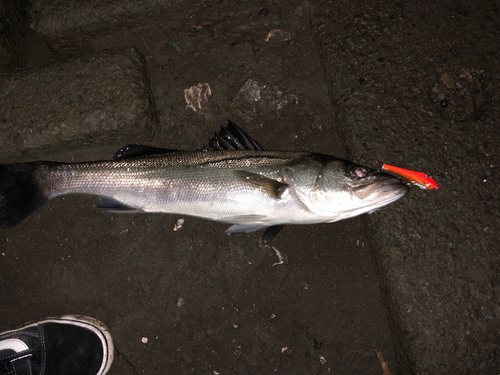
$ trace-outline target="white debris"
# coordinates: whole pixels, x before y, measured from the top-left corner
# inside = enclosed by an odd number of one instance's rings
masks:
[[[182,217],[181,219],[178,219],[173,229],[175,231],[179,230],[183,225],[185,221]]]
[[[326,360],[324,356],[320,356],[319,361],[320,359],[320,362],[322,365],[326,363]]]
[[[250,79],[248,79],[238,93],[235,98],[237,100],[243,100],[243,101],[251,103],[251,102],[255,102],[261,99],[261,97],[260,93],[261,89],[258,85],[257,81]]]
[[[185,304],[185,300],[181,297],[180,296],[177,302],[177,307],[181,307]]]
[[[283,42],[291,40],[291,34],[288,32],[278,29],[274,29],[270,31],[269,31],[265,39],[266,42],[269,42],[272,37],[275,41],[279,42]]]
[[[143,337],[141,340],[142,343],[146,344],[148,342],[148,338],[147,337]]]
[[[190,88],[184,90],[184,95],[186,103],[186,109],[189,108],[196,112],[198,108],[201,109],[201,101],[206,101],[207,102],[212,93],[209,83],[198,83],[197,86],[193,86]]]
[[[283,257],[278,249],[277,249],[273,246],[272,248],[275,252],[278,257],[278,262],[273,264],[273,266],[278,265],[280,265],[284,263],[283,258]]]
[[[231,105],[232,109],[243,119],[247,121],[254,119],[257,115],[276,111],[280,111],[289,104],[297,104],[299,100],[297,96],[289,93],[286,93],[274,85],[270,87],[260,84],[255,79],[248,79],[234,98]]]
[[[284,353],[288,348],[289,347],[282,347],[281,352]]]

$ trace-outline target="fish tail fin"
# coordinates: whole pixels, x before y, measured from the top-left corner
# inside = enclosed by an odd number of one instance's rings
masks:
[[[35,171],[39,168],[41,163],[32,163],[0,164],[0,228],[9,228],[13,227],[26,218],[38,208],[50,199],[44,194],[36,180]]]

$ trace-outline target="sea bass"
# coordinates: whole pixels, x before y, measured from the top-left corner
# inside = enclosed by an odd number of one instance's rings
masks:
[[[0,228],[13,227],[51,199],[64,194],[89,194],[101,197],[96,207],[114,212],[157,212],[183,214],[233,224],[226,232],[250,232],[265,228],[280,228],[285,224],[304,224],[333,222],[376,210],[403,197],[409,189],[399,179],[388,174],[332,156],[307,152],[269,151],[236,125],[230,122],[200,151],[179,151],[140,145],[130,145],[118,150],[113,160],[72,163],[62,163],[41,161],[0,165]]]

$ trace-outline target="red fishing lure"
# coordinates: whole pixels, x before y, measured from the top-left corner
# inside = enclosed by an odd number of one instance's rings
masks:
[[[423,189],[430,189],[434,190],[439,188],[438,183],[425,173],[417,172],[385,164],[382,166],[382,170],[398,175],[406,180],[410,183],[419,187]]]

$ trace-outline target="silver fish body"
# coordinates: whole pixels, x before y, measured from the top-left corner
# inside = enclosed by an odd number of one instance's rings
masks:
[[[49,199],[59,195],[72,193],[89,194],[106,197],[98,206],[114,211],[133,211],[173,213],[188,215],[234,224],[230,231],[250,231],[279,224],[304,224],[336,221],[371,211],[397,200],[407,192],[407,187],[394,177],[373,171],[363,178],[352,177],[350,169],[357,167],[353,163],[325,155],[297,152],[253,151],[219,151],[177,152],[113,161],[41,165],[36,174],[36,182]]]
[[[37,162],[0,165],[0,228],[14,226],[50,199],[65,194],[89,194],[102,197],[97,207],[116,212],[156,212],[181,214],[234,224],[227,232],[249,232],[263,228],[286,224],[304,224],[336,221],[373,211],[404,196],[409,189],[400,180],[390,175],[331,156],[316,153],[271,151],[266,150],[235,125],[231,129],[238,136],[221,132],[212,151],[181,152],[133,145],[118,151],[117,160],[76,163]],[[227,140],[236,147],[227,144]]]

